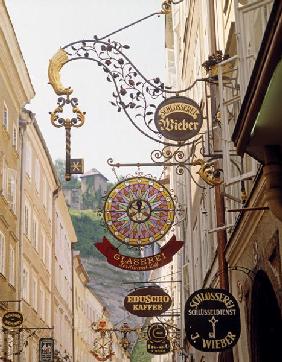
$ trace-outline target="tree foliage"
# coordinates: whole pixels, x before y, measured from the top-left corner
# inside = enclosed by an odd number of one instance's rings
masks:
[[[140,257],[140,253],[139,249],[135,248],[130,249],[125,245],[121,243],[112,236],[107,230],[103,224],[102,220],[102,216],[92,210],[82,210],[84,211],[74,210],[70,209],[70,213],[76,234],[78,239],[78,243],[76,245],[76,249],[80,250],[82,256],[89,257],[87,256],[92,256],[100,258],[104,258],[94,245],[97,242],[101,242],[104,236],[115,246],[119,248],[120,253],[131,256],[136,257]]]

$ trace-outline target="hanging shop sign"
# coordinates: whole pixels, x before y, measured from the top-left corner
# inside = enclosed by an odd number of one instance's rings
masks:
[[[96,248],[107,258],[107,262],[113,265],[118,268],[133,271],[144,271],[153,270],[161,267],[171,262],[174,255],[180,250],[183,245],[183,241],[176,240],[176,236],[172,236],[170,240],[161,248],[159,253],[148,257],[138,258],[133,257],[120,254],[118,248],[114,247],[105,236],[102,241],[95,244]]]
[[[108,360],[112,360],[112,358],[115,354],[112,349],[113,345],[112,335],[112,331],[108,326],[107,321],[103,318],[102,318],[97,322],[99,323],[93,325],[93,331],[99,334],[94,338],[93,344],[93,348],[90,351],[97,361],[104,362]]]
[[[188,299],[185,306],[185,328],[187,338],[191,345],[197,349],[206,352],[216,352],[225,350],[233,347],[237,342],[240,336],[241,327],[240,324],[240,312],[238,304],[235,298],[230,293],[223,289],[210,289],[201,289],[192,294]]]
[[[12,328],[18,327],[22,325],[23,321],[23,315],[19,312],[7,312],[3,315],[2,320],[2,322],[5,327]]]
[[[124,302],[124,306],[126,310],[132,314],[136,315],[140,317],[150,317],[159,316],[170,308],[172,301],[171,297],[160,287],[147,287],[143,288],[140,288],[132,292],[125,297]]]
[[[104,220],[109,230],[114,237],[123,243],[130,246],[144,246],[157,241],[164,237],[173,225],[175,216],[175,204],[172,196],[167,188],[157,181],[153,179],[145,177],[132,177],[119,182],[110,192],[107,197],[104,206]]]
[[[147,333],[148,337],[147,344],[147,352],[152,354],[159,355],[165,354],[170,352],[170,342],[168,338],[168,333],[167,329],[165,325],[161,323],[152,323],[148,328]]]
[[[54,339],[52,338],[41,338],[39,341],[39,362],[53,362],[54,360]]]
[[[167,139],[177,141],[185,141],[197,135],[202,127],[203,119],[201,110],[198,104],[190,98],[184,97],[175,96],[165,100],[158,106],[156,110],[154,119],[155,125],[158,131]]]

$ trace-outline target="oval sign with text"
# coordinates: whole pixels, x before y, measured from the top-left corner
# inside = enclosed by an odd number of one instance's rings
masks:
[[[185,141],[197,135],[202,127],[203,119],[201,110],[199,106],[196,102],[189,98],[185,97],[174,96],[165,100],[157,107],[154,118],[155,125],[158,131],[167,139],[177,141]]]
[[[158,316],[162,314],[167,311],[170,307],[172,303],[171,297],[160,287],[144,287],[136,290],[127,295],[124,300],[124,306],[126,310],[132,314],[136,315],[140,317],[149,317]]]
[[[219,352],[233,347],[237,342],[240,336],[241,329],[240,320],[240,310],[237,301],[230,293],[223,289],[201,289],[193,293],[188,299],[185,305],[185,329],[187,338],[193,347],[204,352]]]
[[[12,328],[21,326],[23,322],[23,315],[19,312],[7,312],[3,315],[2,319],[2,322],[5,327],[8,327]]]

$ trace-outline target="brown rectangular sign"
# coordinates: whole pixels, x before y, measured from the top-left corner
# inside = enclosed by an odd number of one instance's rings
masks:
[[[140,317],[148,317],[159,316],[170,308],[172,302],[171,298],[164,290],[159,287],[146,287],[135,290],[126,296],[124,300],[124,305],[125,309],[131,313]]]

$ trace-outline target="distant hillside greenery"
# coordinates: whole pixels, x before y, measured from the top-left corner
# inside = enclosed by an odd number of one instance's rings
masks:
[[[132,351],[131,356],[131,362],[151,362],[152,359],[152,355],[147,352],[147,342],[142,340],[138,340],[135,345]]]
[[[133,248],[129,249],[126,245],[121,244],[120,242],[113,238],[111,234],[107,230],[103,224],[103,216],[96,212],[92,210],[79,210],[69,209],[70,213],[75,230],[77,235],[78,241],[76,244],[76,249],[81,251],[80,252],[83,257],[89,257],[91,256],[99,258],[99,259],[104,258],[94,245],[97,242],[101,242],[104,236],[114,245],[119,248],[119,251],[123,254],[132,256],[136,257],[140,257],[140,250]]]

